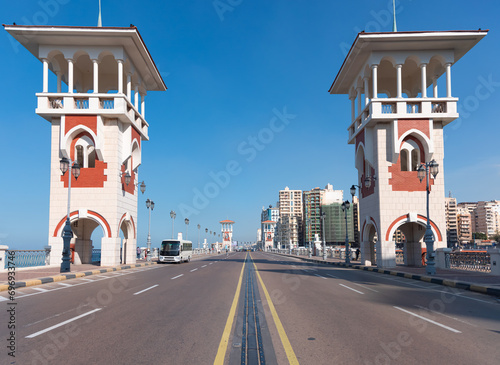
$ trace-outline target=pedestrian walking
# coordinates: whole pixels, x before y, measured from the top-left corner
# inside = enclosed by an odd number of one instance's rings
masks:
[[[356,261],[358,261],[360,252],[360,250],[358,247],[356,250]]]
[[[136,250],[137,254],[137,259],[140,259],[141,255],[141,251],[140,247],[137,247],[137,252]]]

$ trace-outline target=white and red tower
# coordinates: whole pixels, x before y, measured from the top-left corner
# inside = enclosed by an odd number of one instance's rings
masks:
[[[348,129],[348,144],[355,144],[355,165],[358,171],[358,183],[361,187],[360,196],[360,213],[361,255],[362,263],[369,265],[375,262],[380,267],[395,267],[395,249],[394,232],[399,228],[407,238],[404,247],[406,265],[422,265],[423,238],[426,228],[426,182],[417,178],[417,169],[422,163],[434,160],[439,164],[439,174],[429,182],[431,186],[429,212],[431,227],[435,242],[434,248],[447,247],[445,215],[443,127],[459,117],[457,109],[458,98],[452,96],[451,67],[486,35],[487,31],[474,31],[362,33],[357,36],[330,89],[330,94],[347,94],[351,102],[351,119]],[[438,90],[438,80],[442,75],[444,90]]]
[[[222,240],[222,249],[227,249],[232,252],[232,243],[233,229],[233,225],[235,222],[231,220],[222,220],[224,221],[220,221],[221,226]]]
[[[64,243],[61,237],[67,214],[68,186],[68,173],[61,177],[60,160],[65,157],[78,162],[82,172],[76,181],[73,176],[71,184],[70,219],[74,237],[76,255],[82,263],[90,263],[92,252],[92,232],[99,226],[104,234],[101,243],[101,266],[123,263],[134,263],[136,255],[138,186],[138,168],[141,164],[141,149],[143,141],[149,140],[147,122],[145,118],[145,97],[148,90],[165,91],[166,87],[137,28],[40,26],[5,25],[5,29],[43,64],[43,90],[36,94],[38,101],[36,113],[51,123],[52,132],[51,145],[51,168],[49,228],[49,244],[52,248],[51,263],[60,263]],[[49,81],[49,70],[56,74],[52,86]],[[125,176],[130,176],[129,185],[125,181]]]
[[[262,248],[267,251],[269,249],[274,247],[274,242],[275,230],[277,222],[269,220],[266,220],[261,222],[262,237]]]

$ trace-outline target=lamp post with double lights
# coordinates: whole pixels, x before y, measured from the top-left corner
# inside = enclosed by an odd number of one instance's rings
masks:
[[[80,167],[78,163],[64,157],[60,161],[60,168],[62,172],[63,177],[69,169],[68,180],[68,192],[67,213],[67,217],[65,225],[63,229],[63,244],[62,261],[60,269],[60,273],[66,272],[70,272],[70,242],[73,235],[71,228],[70,217],[70,208],[71,186],[71,175],[75,176],[75,180],[79,177],[80,173]]]
[[[431,275],[436,275],[436,270],[434,256],[435,256],[434,249],[434,236],[431,229],[429,211],[429,197],[430,193],[429,176],[430,173],[435,179],[439,171],[439,166],[434,159],[432,161],[421,164],[418,169],[417,172],[420,183],[425,177],[426,181],[426,204],[427,220],[426,229],[424,237],[424,241],[426,244],[427,252],[426,259],[427,257],[426,268],[426,274]]]
[[[155,205],[153,201],[149,199],[147,199],[146,202],[146,206],[149,211],[148,233],[147,240],[147,261],[151,261],[151,238],[150,234],[151,218],[151,212],[154,208],[154,204]]]
[[[188,238],[188,233],[189,219],[187,218],[186,217],[184,221],[186,225],[186,241]]]
[[[323,260],[326,260],[327,256],[326,251],[326,244],[325,227],[325,222],[326,214],[327,213],[323,212],[321,214],[322,225],[323,241]]]
[[[170,216],[172,220],[172,240],[174,237],[174,221],[176,217],[176,212],[172,210],[170,213]]]
[[[347,200],[342,203],[341,207],[345,214],[346,237],[345,240],[345,263],[348,264],[350,263],[350,245],[348,237],[348,231],[347,216],[347,212],[350,207],[350,202]]]

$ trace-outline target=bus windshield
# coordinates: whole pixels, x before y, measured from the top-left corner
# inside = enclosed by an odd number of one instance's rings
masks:
[[[168,242],[163,241],[161,245],[160,250],[160,255],[163,256],[177,256],[179,255],[180,247],[180,243],[179,241],[175,242],[175,241]]]

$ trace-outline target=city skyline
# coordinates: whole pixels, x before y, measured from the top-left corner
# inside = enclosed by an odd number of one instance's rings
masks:
[[[263,2],[218,8],[211,2],[197,2],[193,4],[155,4],[155,11],[146,3],[130,16],[127,12],[129,1],[120,9],[103,0],[103,26],[138,26],[169,90],[148,94],[146,118],[150,124],[150,141],[145,141],[138,179],[147,185],[146,194],[139,194],[138,246],[146,243],[148,217],[145,202],[148,197],[156,203],[151,218],[152,245],[171,235],[170,210],[177,211],[176,231],[185,232],[184,218],[190,218],[189,237],[196,243],[199,223],[203,242],[205,228],[220,233],[219,221],[228,218],[235,221],[235,241],[254,241],[262,206],[275,205],[281,189],[308,190],[331,183],[334,189],[347,191],[354,184],[359,184],[354,166],[354,147],[347,144],[350,104],[347,98],[327,93],[357,32],[390,31],[392,27],[392,1],[367,2],[333,5],[325,1],[313,5]],[[495,15],[500,7],[493,3],[479,9],[470,7],[466,1],[432,3],[433,14],[420,2],[398,1],[397,9],[398,31],[491,29],[489,34],[453,67],[453,96],[458,97],[460,118],[445,128],[445,181],[446,197],[450,189],[457,202],[500,199],[497,180],[500,174],[499,152],[494,143],[500,128],[492,118],[495,105],[500,101],[500,77],[493,64],[499,52]],[[2,125],[9,138],[0,146],[5,173],[2,183],[0,243],[19,249],[40,249],[46,244],[48,235],[50,125],[34,113],[37,92],[41,91],[43,65],[4,31],[1,39],[4,56],[1,62],[6,73],[2,99],[8,102]],[[55,1],[43,3],[5,4],[2,23],[95,26],[97,22],[97,0],[94,8],[86,3]],[[449,19],[438,15],[452,8],[458,13]]]

